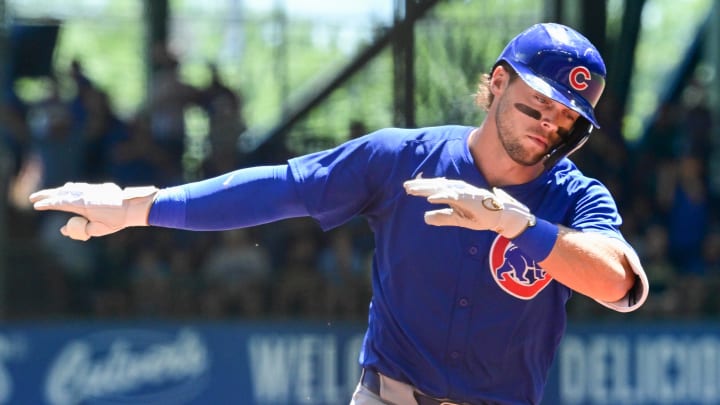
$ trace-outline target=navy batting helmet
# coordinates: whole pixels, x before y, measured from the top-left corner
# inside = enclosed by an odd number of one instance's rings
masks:
[[[497,59],[495,66],[502,61],[508,63],[525,83],[535,90],[577,112],[580,116],[573,129],[556,149],[550,153],[545,161],[546,167],[550,167],[563,157],[569,155],[585,143],[593,126],[600,127],[594,113],[594,109],[605,87],[606,70],[604,62],[596,47],[584,36],[571,28],[557,23],[534,24],[511,40]]]
[[[594,114],[594,109],[605,87],[606,68],[602,58],[595,46],[586,38],[576,31],[564,25],[553,23],[545,23],[532,26],[511,40],[499,57],[497,62],[504,61],[514,68],[524,82],[537,91],[577,112],[599,129],[599,125]]]

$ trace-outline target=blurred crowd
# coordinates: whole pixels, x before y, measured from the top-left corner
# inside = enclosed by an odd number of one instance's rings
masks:
[[[7,262],[1,285],[4,316],[9,319],[68,317],[124,318],[131,317],[220,319],[225,318],[303,317],[329,319],[365,319],[370,293],[370,266],[373,242],[367,226],[361,219],[324,234],[311,219],[293,219],[269,225],[224,232],[192,232],[155,228],[133,228],[108,237],[81,243],[64,238],[58,231],[69,215],[28,210],[26,196],[36,189],[61,185],[66,181],[115,182],[123,186],[146,185],[168,186],[187,182],[187,131],[184,111],[191,106],[202,108],[209,122],[204,158],[193,175],[198,178],[211,177],[243,166],[246,160],[236,145],[245,128],[242,95],[225,84],[216,66],[208,65],[211,79],[203,89],[186,84],[179,78],[177,58],[162,48],[153,53],[152,78],[147,101],[131,119],[120,118],[113,110],[108,95],[87,77],[80,62],[74,62],[68,75],[76,90],[69,99],[61,95],[58,78],[50,78],[51,90],[45,99],[28,104],[13,94],[6,94],[0,109],[0,127],[9,175],[4,219],[7,238],[4,254]],[[683,100],[663,105],[646,136],[638,144],[630,145],[622,139],[617,103],[607,94],[596,111],[603,126],[573,158],[586,173],[603,181],[615,196],[624,219],[623,233],[639,252],[652,284],[651,298],[637,316],[652,318],[702,316],[720,312],[716,291],[720,284],[720,227],[711,181],[713,121],[702,86],[690,85]],[[612,312],[582,297],[571,300],[569,314],[577,318],[612,316]],[[365,127],[358,121],[349,124],[347,138],[365,133]]]
[[[209,83],[201,88],[182,82],[177,59],[163,47],[153,51],[152,75],[147,101],[130,119],[122,119],[113,109],[107,94],[85,74],[81,62],[74,61],[66,77],[49,77],[50,89],[46,98],[27,104],[14,94],[6,95],[0,114],[3,145],[11,166],[5,229],[9,235],[5,253],[9,261],[2,283],[6,288],[1,298],[7,318],[88,317],[183,317],[200,318],[295,316],[353,319],[366,316],[369,294],[369,261],[371,248],[366,227],[359,222],[325,234],[310,219],[296,219],[270,225],[225,232],[194,232],[155,228],[130,229],[112,236],[81,243],[64,238],[58,231],[70,215],[64,213],[31,211],[26,200],[30,192],[41,188],[56,187],[68,181],[115,182],[123,186],[143,185],[172,186],[195,179],[212,177],[243,166],[247,160],[238,147],[238,140],[245,129],[242,94],[225,84],[216,65],[208,65]],[[200,164],[188,164],[189,141],[185,111],[192,107],[201,108],[208,120]],[[74,90],[68,98],[61,91],[61,79],[70,79]],[[349,134],[358,127],[356,123],[348,128]]]
[[[699,318],[717,314],[720,310],[720,298],[716,292],[720,287],[720,223],[718,199],[719,193],[712,184],[720,174],[712,169],[718,165],[712,136],[715,119],[708,104],[707,87],[697,81],[690,81],[679,100],[662,102],[641,141],[631,144],[623,141],[618,104],[611,94],[604,94],[596,111],[602,128],[594,132],[588,144],[572,157],[585,173],[597,178],[607,185],[615,197],[624,222],[622,228],[623,234],[639,253],[651,285],[650,298],[638,314],[650,318]],[[583,301],[570,308],[579,316],[614,316]]]

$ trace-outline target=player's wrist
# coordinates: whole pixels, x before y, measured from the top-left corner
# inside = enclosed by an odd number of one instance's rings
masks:
[[[534,218],[534,224],[529,224],[525,230],[511,240],[512,242],[526,254],[538,262],[542,261],[549,256],[553,249],[559,233],[559,226],[546,220]]]
[[[155,197],[158,191],[157,187],[151,186],[145,187],[130,187],[123,189],[124,200],[126,204],[126,227],[137,226],[148,226],[148,220],[149,212]]]

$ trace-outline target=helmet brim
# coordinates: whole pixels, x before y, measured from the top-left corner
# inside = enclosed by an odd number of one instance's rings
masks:
[[[529,86],[540,93],[560,103],[579,114],[589,121],[594,127],[600,128],[594,113],[593,107],[582,97],[575,96],[575,93],[568,89],[564,90],[565,86],[546,78],[541,77],[527,66],[521,63],[505,60],[517,73],[522,80]]]

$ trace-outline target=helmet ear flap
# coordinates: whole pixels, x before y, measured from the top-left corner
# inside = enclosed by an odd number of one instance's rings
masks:
[[[572,154],[585,144],[589,138],[591,131],[592,133],[593,126],[588,120],[581,116],[580,116],[575,123],[573,127],[558,146],[546,156],[543,162],[546,170],[548,170],[554,166],[559,160]]]

